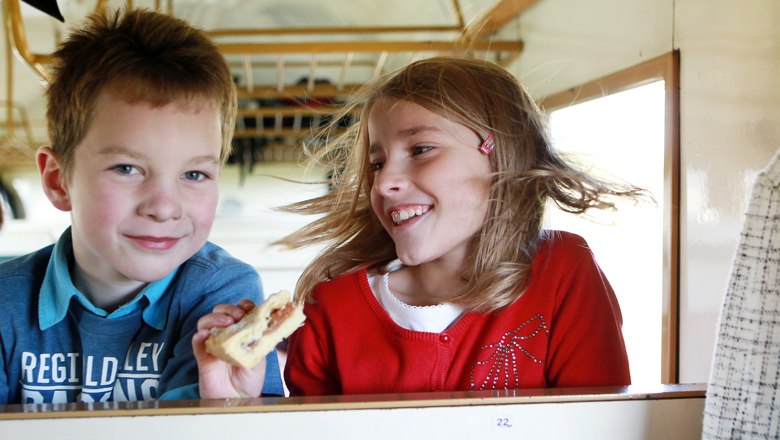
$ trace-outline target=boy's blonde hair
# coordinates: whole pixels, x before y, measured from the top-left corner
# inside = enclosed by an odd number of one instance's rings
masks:
[[[186,107],[215,106],[222,119],[222,143],[220,157],[223,165],[230,153],[235,121],[237,92],[232,76],[223,56],[208,37],[182,20],[159,13],[140,9],[126,12],[118,11],[107,16],[95,13],[88,17],[82,27],[75,29],[54,53],[46,96],[48,101],[47,118],[49,136],[54,152],[58,157],[67,176],[72,169],[75,148],[83,139],[90,127],[98,98],[106,92],[131,103],[142,102],[158,107],[175,102]]]
[[[589,209],[615,208],[609,196],[640,196],[640,188],[601,181],[570,165],[552,147],[547,134],[545,118],[531,97],[511,74],[494,63],[469,59],[440,57],[418,61],[404,68],[383,82],[366,88],[358,93],[345,115],[360,107],[360,118],[346,133],[328,142],[312,155],[312,161],[326,165],[333,175],[331,192],[327,195],[287,206],[286,211],[324,216],[278,242],[291,248],[320,243],[328,244],[322,253],[304,270],[296,289],[299,296],[309,299],[316,284],[364,266],[380,264],[396,258],[394,243],[372,211],[370,200],[372,180],[367,154],[369,143],[367,125],[369,112],[378,99],[385,98],[410,101],[473,130],[483,140],[492,132],[496,146],[489,157],[493,172],[489,195],[489,206],[484,224],[473,243],[474,252],[461,273],[464,286],[461,293],[451,300],[473,311],[494,311],[510,304],[520,296],[527,286],[532,262],[540,240],[543,215],[546,202],[549,198],[565,211],[582,214]]]

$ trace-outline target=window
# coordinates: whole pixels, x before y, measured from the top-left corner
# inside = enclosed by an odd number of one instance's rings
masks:
[[[631,366],[632,379],[634,384],[671,383],[677,382],[677,209],[679,149],[677,139],[677,54],[670,54],[546,100],[542,104],[548,111],[552,136],[557,148],[593,171],[612,179],[623,180],[646,189],[654,196],[656,204],[619,200],[618,212],[596,212],[585,218],[565,213],[550,205],[546,227],[572,231],[585,237],[618,296],[624,319],[623,329]]]

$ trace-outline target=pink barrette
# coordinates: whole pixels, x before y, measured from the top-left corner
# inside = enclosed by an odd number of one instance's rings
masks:
[[[488,155],[493,151],[495,147],[495,143],[493,139],[493,133],[491,132],[484,141],[479,148],[480,151],[486,155]]]

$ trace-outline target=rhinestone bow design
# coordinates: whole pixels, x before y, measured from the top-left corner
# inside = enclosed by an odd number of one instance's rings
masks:
[[[519,385],[518,356],[525,356],[535,363],[544,364],[544,360],[537,357],[524,348],[525,342],[541,334],[548,335],[549,329],[542,315],[537,314],[514,330],[504,334],[497,343],[481,346],[482,351],[488,350],[489,356],[482,360],[477,361],[472,367],[470,377],[470,385],[472,390],[518,389]],[[489,370],[480,384],[475,383],[475,370],[489,364]]]

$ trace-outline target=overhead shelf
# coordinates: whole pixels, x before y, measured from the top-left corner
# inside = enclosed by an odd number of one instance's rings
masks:
[[[258,157],[262,160],[289,160],[295,154],[246,154],[240,149],[276,147],[294,149],[329,115],[338,110],[348,95],[366,83],[375,80],[381,75],[421,58],[443,54],[492,60],[507,65],[517,58],[523,50],[522,40],[495,40],[497,32],[533,4],[537,0],[499,0],[492,3],[485,13],[467,23],[461,10],[461,0],[439,2],[451,9],[443,16],[452,18],[452,23],[425,25],[416,24],[379,26],[375,25],[255,28],[204,28],[223,54],[232,70],[239,90],[239,118],[236,129],[236,162],[242,162],[245,157]],[[50,54],[33,52],[29,47],[19,0],[4,0],[5,29],[14,50],[45,81]],[[158,10],[178,16],[177,2],[156,0],[152,6]],[[0,142],[0,168],[9,163],[8,148]],[[96,0],[95,10],[105,12],[109,6],[107,0]],[[142,2],[127,0],[126,8],[138,7]],[[182,0],[182,9],[188,4]]]

